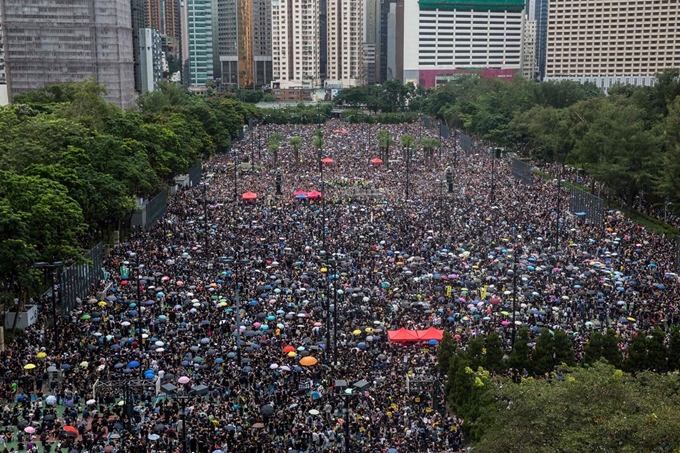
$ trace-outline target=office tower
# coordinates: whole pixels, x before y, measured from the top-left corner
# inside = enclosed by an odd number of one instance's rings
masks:
[[[176,61],[182,61],[181,52],[181,31],[180,0],[161,0],[163,14],[161,17],[161,26],[160,30],[164,51]]]
[[[218,54],[222,83],[232,87],[247,88],[261,87],[270,83],[272,78],[272,15],[270,0],[218,0],[217,4],[218,24],[217,42]]]
[[[134,86],[137,93],[143,93],[142,85],[140,44],[140,34],[145,27],[146,19],[145,15],[146,9],[145,4],[145,0],[130,0],[133,53]]]
[[[365,82],[370,85],[378,82],[380,73],[379,60],[381,40],[381,6],[382,0],[364,0],[364,45],[364,68]],[[373,55],[373,60],[370,60],[370,55]]]
[[[398,4],[395,2],[391,2],[385,6],[389,6],[389,11],[386,17],[385,37],[384,41],[381,36],[381,47],[386,50],[380,54],[380,83],[388,79],[394,78],[397,71],[396,65],[397,59],[397,10]]]
[[[135,101],[132,23],[130,0],[32,0],[28,6],[26,0],[2,0],[2,22],[6,67],[8,98],[10,103],[14,94],[39,89],[46,85],[71,81],[76,82],[95,77],[108,91],[107,100],[125,108],[133,106]]]
[[[162,17],[164,13],[162,9],[162,0],[144,0],[144,27],[157,30],[161,30]]]
[[[376,47],[376,83],[381,83],[389,78],[394,77],[394,67],[388,76],[388,60],[394,61],[395,56],[394,51],[394,38],[390,42],[389,35],[390,25],[395,28],[396,12],[396,7],[393,7],[397,0],[380,0],[380,12],[379,35],[378,44]],[[394,37],[394,28],[392,36]]]
[[[581,0],[551,0],[549,6],[545,80],[570,80],[582,82],[593,82],[605,90],[617,83],[640,85],[649,85],[655,82],[654,74],[665,69],[680,67],[680,53],[677,46],[680,41],[680,5],[677,1],[625,0],[603,0],[596,2]]]
[[[533,80],[537,80],[538,74],[536,37],[537,29],[535,20],[526,20],[525,17],[524,28],[524,33],[522,55],[522,62],[521,66],[524,77]]]
[[[346,88],[365,84],[363,57],[363,0],[327,0],[327,27],[328,33],[327,78],[324,85],[328,88]]]
[[[185,0],[187,5],[188,63],[188,84],[189,88],[199,91],[206,88],[206,82],[213,79],[213,52],[212,9],[211,0]]]
[[[273,76],[272,85],[277,88],[310,88],[319,87],[321,83],[320,72],[319,3],[314,0],[271,0],[272,32],[272,66]]]
[[[163,78],[163,56],[161,36],[158,30],[147,28],[143,28],[139,32],[140,59],[141,73],[141,92],[154,91],[158,86],[158,82]]]
[[[319,0],[319,29],[320,51],[320,77],[323,81],[327,76],[327,55],[328,51],[327,20],[327,0]]]
[[[545,76],[546,54],[546,48],[548,29],[549,0],[533,0],[531,9],[534,11],[534,19],[536,22],[536,32],[537,62],[539,74],[539,80],[543,80]]]
[[[404,28],[403,69],[402,81],[416,83],[428,88],[456,77],[460,73],[469,72],[470,68],[483,77],[494,77],[511,78],[521,66],[524,0],[404,0]]]

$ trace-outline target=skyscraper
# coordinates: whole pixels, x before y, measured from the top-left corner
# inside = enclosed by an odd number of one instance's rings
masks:
[[[365,84],[363,57],[363,0],[327,0],[328,57],[326,86],[337,88],[343,88],[361,85]]]
[[[223,83],[235,87],[260,87],[270,83],[272,76],[272,56],[271,52],[272,36],[272,17],[270,0],[218,0],[216,4],[217,8],[217,47],[219,67]]]
[[[308,88],[319,87],[321,83],[320,70],[320,47],[319,2],[312,0],[271,0],[272,32],[272,61],[273,77],[272,84],[279,88],[304,87]]]
[[[145,92],[157,89],[158,83],[162,78],[163,74],[162,57],[162,50],[161,37],[159,31],[151,28],[142,28],[139,32],[140,62],[141,70],[141,91]]]
[[[588,0],[551,0],[549,6],[545,72],[545,80],[569,80],[594,83],[605,91],[614,84],[652,85],[655,81],[655,74],[669,68],[680,68],[680,54],[677,49],[680,38],[680,4],[676,1],[602,0],[596,3]]]
[[[132,23],[130,0],[31,0],[30,5],[25,0],[3,0],[1,22],[3,31],[8,95],[10,102],[14,94],[38,89],[46,85],[95,78],[109,91],[106,99],[124,108],[131,107],[135,102]]]
[[[532,0],[532,4],[531,8],[534,12],[534,19],[536,22],[536,45],[537,61],[539,76],[539,80],[543,80],[545,76],[546,52],[546,48],[548,29],[549,0]]]
[[[207,80],[213,80],[213,37],[212,32],[212,7],[211,0],[185,0],[187,7],[188,58],[188,85],[190,89],[205,89]]]
[[[511,78],[521,66],[524,0],[404,0],[404,20],[403,75],[397,73],[396,78],[403,77],[404,83],[413,82],[428,88],[443,82],[459,73],[474,68],[482,77],[491,76]]]
[[[134,80],[135,91],[139,94],[143,92],[142,84],[140,44],[140,35],[145,26],[146,19],[145,14],[146,9],[144,0],[130,0],[133,50]]]
[[[394,77],[393,72],[388,73],[388,60],[391,60],[393,65],[395,56],[394,49],[395,40],[389,41],[389,35],[390,25],[396,27],[396,6],[391,6],[396,3],[396,0],[380,0],[380,17],[379,40],[379,44],[376,48],[377,69],[376,83],[381,83],[389,78]],[[393,29],[393,37],[394,35],[394,28]],[[390,55],[390,49],[392,53]]]

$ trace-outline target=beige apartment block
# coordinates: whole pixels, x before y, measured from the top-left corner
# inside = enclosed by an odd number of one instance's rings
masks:
[[[595,83],[604,90],[617,83],[647,85],[654,83],[654,74],[670,67],[680,67],[680,2],[674,0],[550,0],[548,18],[547,43],[545,75],[547,80],[570,80]]]
[[[346,88],[365,84],[364,70],[363,5],[363,0],[327,0],[327,41],[328,49],[326,86],[330,88]]]
[[[272,22],[272,86],[276,88],[314,88],[320,86],[320,39],[319,2],[315,0],[272,0],[271,6]]]

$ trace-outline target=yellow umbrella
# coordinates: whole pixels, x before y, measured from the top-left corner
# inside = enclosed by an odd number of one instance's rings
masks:
[[[356,330],[355,330],[351,333],[356,336],[361,335],[362,332],[358,329]]]
[[[318,360],[315,358],[311,356],[306,356],[308,357],[303,357],[300,361],[300,365],[305,366],[312,366],[318,363]]]
[[[80,363],[80,367],[83,368],[87,368],[89,364],[87,361],[84,361]]]
[[[369,327],[367,327],[366,329],[365,327],[365,332],[369,333],[372,332],[373,332],[373,328]]]
[[[107,306],[107,302],[103,301],[99,301],[101,302],[98,302],[98,305],[101,307],[105,307]]]
[[[292,358],[296,357],[297,353],[296,355],[296,352],[292,351],[290,352],[286,355],[289,355],[287,356]]]
[[[320,269],[320,272],[325,273],[327,272],[327,268],[324,267]]]
[[[44,352],[42,351],[37,353],[36,358],[41,359],[46,358],[47,354]]]
[[[219,306],[220,305],[222,307],[224,307],[228,305],[226,302],[220,302]]]
[[[31,370],[36,368],[36,365],[31,363],[27,363],[23,368],[26,370]]]

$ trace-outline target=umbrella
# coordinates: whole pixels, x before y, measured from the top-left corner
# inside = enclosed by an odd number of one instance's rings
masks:
[[[74,433],[72,434],[78,435],[78,431],[75,427],[70,425],[66,425],[65,427],[64,425],[64,431],[68,433],[69,432]]]
[[[308,357],[303,357],[300,361],[300,365],[305,366],[312,366],[318,363],[318,360],[315,358],[311,356],[306,356]]]
[[[152,433],[147,436],[149,440],[154,441],[159,439],[161,437],[157,434]]]
[[[24,432],[31,434],[35,433],[35,428],[31,426],[28,426],[24,428]]]
[[[261,409],[261,413],[266,416],[270,416],[273,415],[274,411],[274,410],[273,406],[269,405],[263,405]]]
[[[36,365],[34,364],[29,363],[23,366],[25,367],[22,367],[26,370],[31,370],[36,368]]]
[[[319,415],[319,411],[315,409],[308,410],[309,414],[314,415]]]
[[[55,405],[57,401],[57,400],[56,396],[52,395],[48,395],[45,401],[47,405]]]

